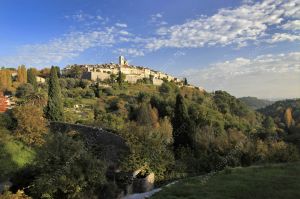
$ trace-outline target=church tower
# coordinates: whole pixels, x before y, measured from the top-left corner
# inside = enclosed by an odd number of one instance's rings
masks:
[[[124,65],[128,65],[127,61],[124,56],[119,56],[119,65],[123,66]]]

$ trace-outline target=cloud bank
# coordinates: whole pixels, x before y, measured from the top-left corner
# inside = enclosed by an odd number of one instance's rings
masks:
[[[190,69],[192,70],[186,70],[183,75],[187,77],[191,83],[201,86],[211,91],[216,90],[225,90],[239,97],[244,96],[248,96],[250,95],[265,98],[283,97],[292,98],[300,97],[300,52],[293,52],[285,54],[272,54],[259,56],[253,59],[247,59],[242,57],[231,60],[225,62],[212,64],[206,68],[198,70]]]

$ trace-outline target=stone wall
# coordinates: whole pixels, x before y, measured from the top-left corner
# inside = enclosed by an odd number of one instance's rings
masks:
[[[121,137],[105,129],[87,126],[86,125],[74,124],[59,122],[51,122],[50,128],[54,133],[56,132],[67,133],[71,131],[79,132],[80,137],[82,137],[86,144],[90,148],[97,148],[101,154],[101,157],[105,159],[109,164],[113,164],[118,162],[122,154],[126,153],[129,149],[127,145],[125,140]]]

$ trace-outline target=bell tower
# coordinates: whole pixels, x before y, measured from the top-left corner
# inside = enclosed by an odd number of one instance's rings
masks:
[[[122,65],[127,65],[127,62],[124,56],[119,56],[119,65],[124,66]]]

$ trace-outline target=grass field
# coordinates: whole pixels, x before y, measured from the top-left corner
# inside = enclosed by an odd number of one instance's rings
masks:
[[[151,197],[154,199],[177,199],[181,198],[190,199],[262,199],[296,199],[300,198],[300,162],[296,163],[282,164],[257,167],[227,169],[217,174],[207,178],[201,177],[196,177],[183,180],[171,186],[165,188],[160,192]]]
[[[10,176],[10,174],[27,165],[28,164],[32,163],[35,157],[35,152],[30,148],[26,146],[21,142],[13,139],[11,135],[10,137],[8,130],[0,129],[0,181],[2,180],[6,180],[6,178]]]

